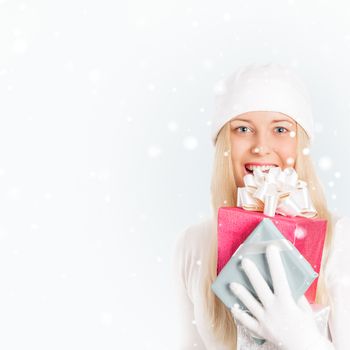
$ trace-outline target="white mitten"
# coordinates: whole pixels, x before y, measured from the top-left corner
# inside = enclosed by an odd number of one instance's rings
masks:
[[[232,308],[231,311],[235,319],[257,336],[267,340],[283,349],[290,350],[334,350],[334,347],[330,341],[321,335],[313,318],[312,311],[310,305],[302,298],[298,304],[294,301],[291,293],[281,259],[278,247],[271,245],[267,247],[266,253],[273,285],[274,294],[268,285],[253,262],[245,257],[242,261],[242,266],[252,285],[261,303],[242,285],[237,283],[231,283],[230,288],[235,294],[245,305],[251,313],[252,316],[238,308]]]

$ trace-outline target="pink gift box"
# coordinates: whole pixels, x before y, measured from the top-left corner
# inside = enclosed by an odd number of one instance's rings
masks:
[[[218,274],[238,248],[245,240],[259,223],[266,217],[272,221],[286,239],[290,241],[311,265],[315,271],[319,274],[321,264],[323,249],[327,227],[327,220],[323,219],[313,219],[301,217],[289,217],[277,214],[273,217],[264,215],[262,212],[250,211],[237,207],[220,207],[218,214],[218,250],[217,273]],[[316,278],[304,295],[311,304],[315,302],[318,277]]]

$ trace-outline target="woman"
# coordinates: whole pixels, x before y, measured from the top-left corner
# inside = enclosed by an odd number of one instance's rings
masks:
[[[338,217],[327,209],[325,196],[309,155],[309,146],[313,139],[313,122],[310,100],[307,90],[298,76],[285,66],[277,64],[250,64],[239,69],[217,87],[217,107],[212,126],[215,155],[211,186],[213,217],[184,230],[178,238],[174,257],[175,285],[178,301],[178,310],[182,332],[180,349],[239,350],[261,349],[316,350],[331,349],[344,350],[350,348],[346,335],[350,333],[350,312],[348,298],[350,294],[350,258],[345,247],[350,247],[350,220],[345,217]],[[293,167],[301,179],[307,182],[312,202],[320,218],[327,219],[328,225],[317,291],[316,303],[330,309],[327,332],[321,333],[312,309],[304,296],[296,303],[291,299],[285,274],[277,251],[270,246],[266,252],[273,281],[275,294],[271,291],[254,265],[248,260],[244,261],[243,267],[259,297],[261,304],[242,286],[233,284],[230,288],[252,313],[253,317],[237,310],[230,310],[212,293],[211,286],[217,275],[217,215],[219,207],[237,205],[237,187],[244,187],[243,177],[254,169],[254,165],[266,172],[272,166],[278,166],[282,169]],[[248,339],[242,329],[267,340],[264,345],[258,345]]]

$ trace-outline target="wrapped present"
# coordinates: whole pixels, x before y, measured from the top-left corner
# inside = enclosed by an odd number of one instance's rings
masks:
[[[324,243],[327,227],[327,220],[314,218],[317,214],[309,196],[307,185],[304,181],[298,180],[296,172],[293,168],[288,168],[283,171],[278,167],[270,169],[267,174],[255,169],[253,174],[249,174],[244,177],[245,188],[238,188],[237,207],[220,207],[218,214],[218,250],[217,273],[219,274],[232,256],[260,222],[265,218],[269,218],[285,238],[292,243],[299,252],[310,264],[315,272],[319,274],[321,263]],[[311,304],[315,301],[317,285],[317,277],[304,294]]]
[[[320,270],[324,243],[327,227],[327,220],[313,218],[318,215],[312,203],[305,181],[298,180],[295,169],[289,167],[283,171],[278,167],[270,169],[269,173],[264,173],[259,170],[254,170],[253,174],[249,174],[244,177],[245,188],[238,188],[237,199],[237,207],[223,207],[219,209],[218,218],[218,253],[217,278],[211,286],[213,291],[223,302],[229,308],[239,305],[243,309],[247,310],[245,306],[231,291],[229,286],[232,281],[243,285],[257,298],[255,291],[247,277],[240,267],[240,262],[246,255],[255,263],[263,277],[273,290],[272,282],[265,253],[267,245],[273,243],[279,247],[283,264],[292,294],[296,302],[304,293],[310,304],[315,301],[317,285],[317,277]],[[266,341],[252,336],[255,344],[262,345]]]
[[[243,257],[247,257],[254,262],[264,279],[273,290],[272,281],[265,253],[268,245],[272,243],[279,248],[281,257],[293,298],[296,302],[305,292],[318,275],[306,259],[300,253],[291,242],[284,237],[269,218],[264,218],[240,246],[225,265],[212,285],[212,290],[229,309],[238,305],[244,310],[248,311],[244,304],[233,294],[229,287],[231,282],[235,282],[244,285],[251,293],[255,298],[259,300],[252,285],[240,265]]]

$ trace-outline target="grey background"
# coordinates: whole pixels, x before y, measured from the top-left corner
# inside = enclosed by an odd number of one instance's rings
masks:
[[[210,214],[209,187],[213,154],[210,138],[210,122],[213,109],[213,87],[218,80],[235,70],[238,65],[256,61],[274,61],[291,65],[300,73],[311,92],[317,126],[316,142],[311,152],[326,191],[330,209],[348,215],[349,141],[349,70],[350,48],[349,4],[345,1],[211,1],[58,1],[0,1],[0,218],[0,348],[5,349],[175,349],[174,333],[178,325],[173,316],[170,269],[174,242],[178,232]]]

